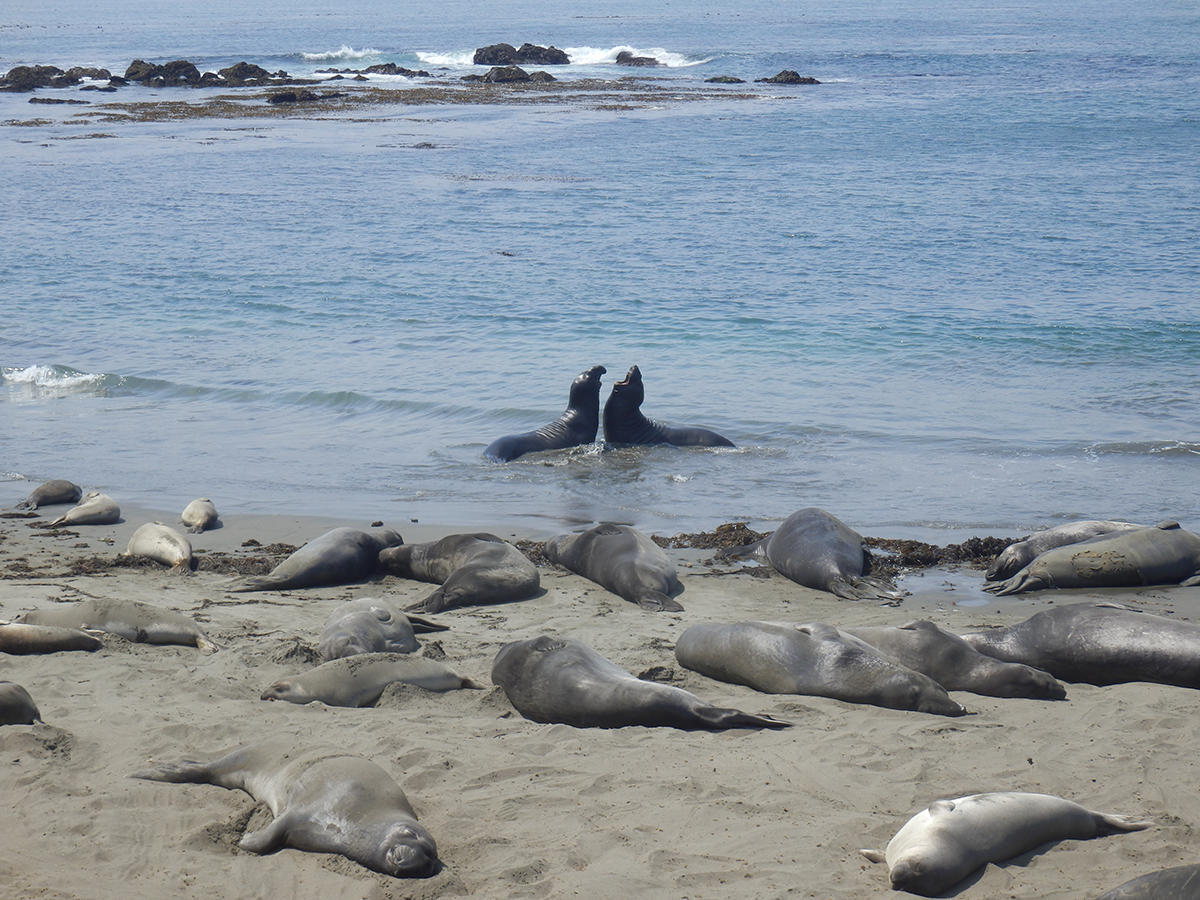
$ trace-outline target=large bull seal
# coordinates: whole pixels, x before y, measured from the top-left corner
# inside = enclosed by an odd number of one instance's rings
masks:
[[[49,523],[49,527],[57,527],[65,525],[100,525],[117,523],[120,519],[120,506],[109,496],[93,490],[85,495],[79,504]]]
[[[29,612],[23,618],[23,623],[79,629],[89,629],[117,635],[131,642],[190,645],[207,650],[217,650],[219,646],[207,636],[194,620],[180,613],[132,600],[114,599],[92,599]]]
[[[612,444],[649,445],[665,443],[678,446],[733,447],[733,442],[711,430],[695,427],[673,427],[648,418],[643,415],[640,408],[644,400],[644,385],[639,368],[635,365],[629,371],[625,380],[614,384],[610,395],[605,405],[603,419],[605,441]]]
[[[407,544],[387,549],[379,557],[381,567],[390,574],[442,585],[427,598],[407,607],[407,611],[435,613],[448,609],[485,604],[503,603],[527,598],[539,591],[540,579],[537,569],[516,547],[490,533],[453,534],[440,540],[421,544]]]
[[[1042,793],[1003,792],[972,795],[951,800],[939,800],[909,820],[888,843],[885,851],[869,850],[859,851],[874,862],[887,862],[892,888],[926,896],[940,895],[989,862],[1000,863],[1051,841],[1088,839],[1104,835],[1145,829],[1152,823],[1092,811],[1071,801]]]
[[[19,724],[33,724],[41,719],[40,713],[32,698],[23,686],[7,681],[0,681],[0,725]]]
[[[534,431],[502,437],[491,443],[484,452],[485,458],[505,463],[529,452],[566,448],[594,442],[599,428],[599,403],[600,377],[607,372],[603,366],[593,366],[576,377],[570,388],[568,405],[559,418]]]
[[[766,693],[810,695],[901,710],[912,710],[948,716],[962,716],[966,712],[935,680],[892,661],[859,642],[846,639],[836,628],[823,624],[788,625],[761,621],[726,624],[705,623],[689,627],[678,639],[674,654],[681,665],[714,679],[745,685]]]
[[[1077,543],[1104,534],[1146,527],[1142,525],[1114,521],[1096,520],[1088,520],[1065,524],[1037,532],[1011,544],[1000,553],[986,572],[986,580],[993,581],[1008,579],[1042,553],[1054,548]]]
[[[929,676],[948,691],[966,691],[985,696],[1056,700],[1065,698],[1066,692],[1063,686],[1048,673],[1024,664],[1005,662],[979,652],[960,637],[941,628],[932,622],[921,620],[894,627],[884,626],[844,627],[840,630],[865,642],[887,657],[909,668]]]
[[[492,670],[492,682],[501,687],[517,711],[528,720],[541,723],[561,723],[577,727],[669,726],[682,729],[781,728],[791,724],[766,716],[756,716],[734,709],[718,708],[679,688],[640,680],[580,641],[543,636],[507,644],[498,651]]]
[[[649,537],[631,526],[603,523],[583,533],[560,535],[546,542],[542,551],[547,559],[599,584],[626,600],[652,611],[680,611],[684,608],[670,596],[679,589],[676,566]]]
[[[36,488],[22,501],[16,504],[15,509],[20,510],[35,510],[42,506],[70,503],[77,503],[81,498],[83,494],[81,487],[69,481],[61,479],[57,479],[41,484]]]
[[[1200,895],[1200,865],[1194,864],[1164,869],[1135,878],[1104,894],[1099,900],[1196,900]]]
[[[869,553],[861,536],[828,512],[817,508],[805,508],[791,515],[768,537],[752,544],[721,551],[720,556],[751,556],[768,561],[780,573],[803,586],[832,593],[844,599],[867,599],[898,600],[904,595],[890,582],[881,578],[868,577],[871,565]]]
[[[443,692],[465,688],[483,688],[472,679],[463,677],[446,665],[438,661],[410,654],[384,653],[369,653],[332,660],[303,673],[280,680],[266,689],[259,698],[263,700],[281,700],[298,704],[320,701],[330,706],[358,708],[374,705],[389,685],[398,682],[410,684],[432,692]]]
[[[363,580],[379,570],[379,554],[386,549],[403,543],[402,537],[393,530],[385,529],[369,533],[350,527],[341,527],[332,530],[305,544],[272,570],[268,575],[248,578],[241,584],[227,589],[233,592],[263,591],[347,584]]]
[[[1182,529],[1177,522],[1170,521],[1154,526],[1114,532],[1044,552],[1010,578],[1002,582],[985,585],[984,589],[997,595],[1008,595],[1053,588],[1085,588],[1142,586],[1179,584],[1191,586],[1200,584],[1200,536]]]
[[[981,652],[1001,660],[1020,663],[1042,669],[1063,680],[1103,685],[1143,681],[1200,689],[1200,625],[1169,619],[1114,603],[1083,602],[1045,610],[1016,625],[964,635],[964,640]]]
[[[209,784],[243,791],[269,807],[275,818],[269,826],[243,836],[238,847],[256,854],[272,853],[285,847],[345,856],[372,870],[396,877],[429,877],[439,869],[433,837],[420,824],[403,790],[382,768],[367,759],[333,750],[297,749],[290,742],[273,741],[237,749],[208,763],[187,760],[136,773],[129,777],[163,782]]]

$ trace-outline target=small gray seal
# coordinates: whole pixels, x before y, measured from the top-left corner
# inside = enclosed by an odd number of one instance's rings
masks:
[[[605,441],[612,444],[625,445],[650,445],[667,443],[674,446],[735,447],[734,443],[716,432],[700,427],[674,427],[648,418],[640,411],[644,399],[644,384],[638,365],[630,368],[624,381],[616,382],[604,407],[603,420]]]
[[[1087,588],[1165,585],[1180,584],[1186,586],[1200,585],[1200,536],[1182,529],[1176,521],[1166,521],[1155,526],[1113,532],[1045,551],[1007,580],[986,585],[983,589],[1000,596],[1054,588]]]
[[[76,503],[80,500],[83,494],[81,487],[69,481],[61,479],[57,479],[41,484],[30,493],[27,498],[15,505],[16,510],[36,510],[40,507],[59,504]]]
[[[100,525],[117,523],[120,519],[120,506],[110,497],[95,490],[83,496],[81,503],[49,523],[49,527],[57,527],[65,525]]]
[[[1169,868],[1146,874],[1131,880],[1104,894],[1099,900],[1196,900],[1200,895],[1200,865],[1194,864]]]
[[[367,597],[349,601],[337,607],[328,617],[318,643],[318,652],[325,661],[368,653],[414,653],[420,646],[416,635],[417,631],[446,631],[446,627],[433,624],[420,619],[412,620],[384,599]]]
[[[433,613],[460,607],[510,602],[529,598],[540,589],[540,577],[536,567],[516,547],[489,532],[451,535],[433,542],[396,546],[381,552],[379,559],[382,569],[394,575],[442,585],[427,598],[407,607],[406,611]]]
[[[832,593],[844,599],[865,599],[898,600],[904,595],[887,579],[869,577],[871,562],[870,554],[861,536],[828,512],[817,508],[805,508],[791,515],[770,536],[752,544],[721,551],[720,556],[750,556],[765,560],[786,577],[803,586]]]
[[[195,568],[196,564],[191,543],[184,534],[166,525],[157,522],[143,524],[137,528],[127,544],[126,555],[133,557],[146,558],[153,560],[169,567],[171,574],[188,574]]]
[[[80,629],[90,629],[116,635],[132,642],[156,644],[176,644],[196,646],[201,649],[214,651],[220,649],[189,616],[133,600],[111,599],[93,599],[79,602],[59,604],[52,608],[30,611],[23,616],[22,621],[27,624],[44,625]]]
[[[0,725],[21,724],[33,724],[41,720],[40,712],[32,698],[23,686],[7,681],[0,681]]]
[[[1147,526],[1114,521],[1098,520],[1088,520],[1068,523],[1037,532],[1011,544],[998,555],[985,574],[986,581],[994,581],[1008,579],[1042,553],[1053,548],[1077,543],[1104,534],[1139,528]]]
[[[379,555],[384,549],[403,544],[403,538],[393,530],[383,529],[369,533],[350,527],[341,527],[332,530],[306,543],[277,566],[268,575],[247,578],[242,584],[227,588],[232,592],[265,591],[347,584],[364,580],[379,570]]]
[[[511,703],[524,718],[540,723],[561,723],[577,727],[617,728],[627,726],[668,726],[686,730],[744,728],[789,728],[790,723],[733,709],[715,707],[683,689],[638,679],[580,641],[542,636],[502,646],[492,668],[492,682],[502,688]]]
[[[182,761],[135,773],[129,777],[162,782],[207,784],[242,790],[268,807],[276,818],[265,829],[245,834],[237,846],[252,853],[265,854],[289,847],[304,851],[340,854],[376,872],[397,877],[429,877],[439,870],[436,845],[428,831],[420,824],[403,790],[381,767],[366,758],[323,748],[296,748],[290,741],[278,740],[238,748],[211,762]]]
[[[677,640],[675,654],[679,664],[714,679],[748,686],[766,693],[817,696],[893,709],[910,710],[949,716],[963,716],[967,711],[947,694],[942,686],[929,677],[890,660],[865,644],[847,638],[832,626],[820,623],[792,625],[764,622],[743,622],[730,624],[703,623],[689,627]]]
[[[0,652],[17,655],[43,654],[64,651],[95,651],[102,646],[101,641],[92,635],[78,628],[69,628],[8,622],[0,622]]]
[[[929,621],[911,621],[898,627],[879,626],[844,627],[840,630],[863,641],[893,661],[929,676],[949,691],[967,691],[981,695],[1008,698],[1058,700],[1066,698],[1065,688],[1049,673],[1023,664],[1004,662],[981,653],[961,638]]]
[[[505,436],[493,441],[484,451],[484,457],[493,461],[508,462],[526,453],[566,448],[593,443],[599,428],[599,393],[602,375],[606,373],[604,366],[593,366],[576,377],[570,388],[568,406],[556,420],[531,432]]]
[[[198,498],[187,505],[181,515],[181,522],[187,526],[188,533],[201,533],[206,530],[214,527],[218,519],[218,514],[214,504],[209,498]]]
[[[961,636],[974,648],[997,659],[1029,665],[1067,681],[1106,685],[1141,681],[1200,689],[1200,625],[1159,616],[1111,602],[1082,602],[1047,609],[1018,624]]]
[[[940,895],[986,864],[1006,861],[1050,841],[1079,840],[1145,829],[1152,824],[1127,817],[1094,812],[1074,802],[1052,795],[1018,792],[996,792],[938,801],[909,820],[888,843],[885,851],[869,850],[859,851],[873,862],[886,862],[893,890],[902,890],[924,896]]]
[[[543,553],[547,559],[599,584],[613,593],[648,610],[678,612],[684,608],[670,596],[680,589],[675,565],[649,537],[631,526],[608,523],[602,523],[583,533],[556,536],[544,544]]]
[[[327,705],[354,708],[374,705],[388,685],[397,682],[410,684],[432,692],[442,692],[464,688],[483,688],[480,684],[459,674],[443,663],[423,657],[400,653],[369,653],[332,660],[303,673],[280,680],[261,693],[261,700],[281,700],[298,704],[320,701]]]

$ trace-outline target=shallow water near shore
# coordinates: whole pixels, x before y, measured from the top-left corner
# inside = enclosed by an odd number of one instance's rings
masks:
[[[27,95],[0,95],[1,164],[10,210],[0,265],[5,298],[0,343],[0,489],[15,502],[40,481],[61,476],[143,506],[170,507],[209,495],[223,512],[281,512],[460,524],[510,522],[544,533],[608,518],[671,534],[746,519],[765,529],[802,506],[823,506],[863,533],[948,543],[970,534],[1012,534],[1073,518],[1174,519],[1198,528],[1200,320],[1198,126],[1190,107],[1200,75],[1197,13],[1172,3],[1134,11],[1110,2],[1019,9],[818,4],[781,15],[774,4],[613,7],[608,19],[576,4],[514,18],[497,6],[417,6],[402,17],[375,3],[329,12],[302,5],[283,22],[267,9],[220,4],[56,10],[18,3],[9,14],[0,71],[17,64],[106,65],[188,58],[208,70],[243,60],[299,74],[389,61],[427,69],[454,87],[472,48],[501,40],[553,44],[578,54],[559,80],[645,78],[646,89],[625,103],[562,91],[540,102],[493,92],[474,104],[406,104],[404,79],[387,81],[397,98],[370,107],[266,118],[124,121],[102,105],[197,96],[133,87],[114,95],[39,91],[88,106],[30,107]],[[707,426],[733,439],[737,450],[584,447],[495,465],[480,458],[491,439],[541,426],[561,413],[572,377],[596,363],[608,367],[600,397],[636,363],[646,378],[645,414],[665,422]],[[704,86],[714,74],[761,78],[785,67],[820,79],[817,86]],[[610,62],[619,47],[658,52],[673,65],[635,74]]]

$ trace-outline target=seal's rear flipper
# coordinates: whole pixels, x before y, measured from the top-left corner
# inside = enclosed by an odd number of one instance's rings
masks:
[[[746,713],[736,709],[713,707],[703,707],[695,710],[696,715],[706,728],[717,729],[742,728],[760,728],[779,729],[792,727],[792,723],[780,720],[770,716],[760,716]]]
[[[409,623],[415,633],[424,633],[443,632],[449,630],[449,626],[440,624],[432,621],[415,616],[406,616]]]
[[[759,559],[766,559],[766,552],[765,547],[766,543],[769,538],[765,538],[756,542],[746,545],[718,550],[716,556],[722,558],[740,558],[751,557]]]
[[[211,783],[211,771],[208,764],[188,760],[184,760],[177,763],[170,763],[161,765],[155,768],[134,773],[127,777],[139,779],[172,783],[195,783],[200,784]]]
[[[891,582],[879,577],[860,577],[849,580],[838,578],[830,582],[828,590],[840,598],[850,600],[875,600],[898,601],[903,599],[906,593],[898,588]]]
[[[886,862],[886,859],[884,851],[873,849],[860,849],[859,853],[873,863],[882,863]]]
[[[1103,836],[1118,833],[1144,830],[1150,827],[1155,823],[1148,821],[1138,820],[1128,816],[1099,813],[1094,813],[1098,836]]]

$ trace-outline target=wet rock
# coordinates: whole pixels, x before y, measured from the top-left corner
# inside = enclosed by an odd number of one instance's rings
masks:
[[[570,61],[566,53],[552,46],[544,47],[525,43],[518,49],[507,43],[500,43],[476,49],[473,58],[473,64],[504,67],[520,65],[568,65]]]
[[[756,79],[756,83],[796,84],[815,85],[820,83],[818,80],[810,76],[802,76],[793,70],[783,70],[775,76],[767,78]]]
[[[724,76],[716,76],[705,79],[705,83],[730,84],[741,84],[746,82],[744,80],[736,77],[722,75]]]
[[[133,60],[123,76],[128,80],[155,87],[190,86],[200,84],[201,74],[194,64],[186,60],[178,60],[159,65],[140,60]]]
[[[631,51],[622,51],[617,54],[616,61],[617,65],[636,67],[656,67],[660,65],[659,61],[655,57],[635,56]]]

